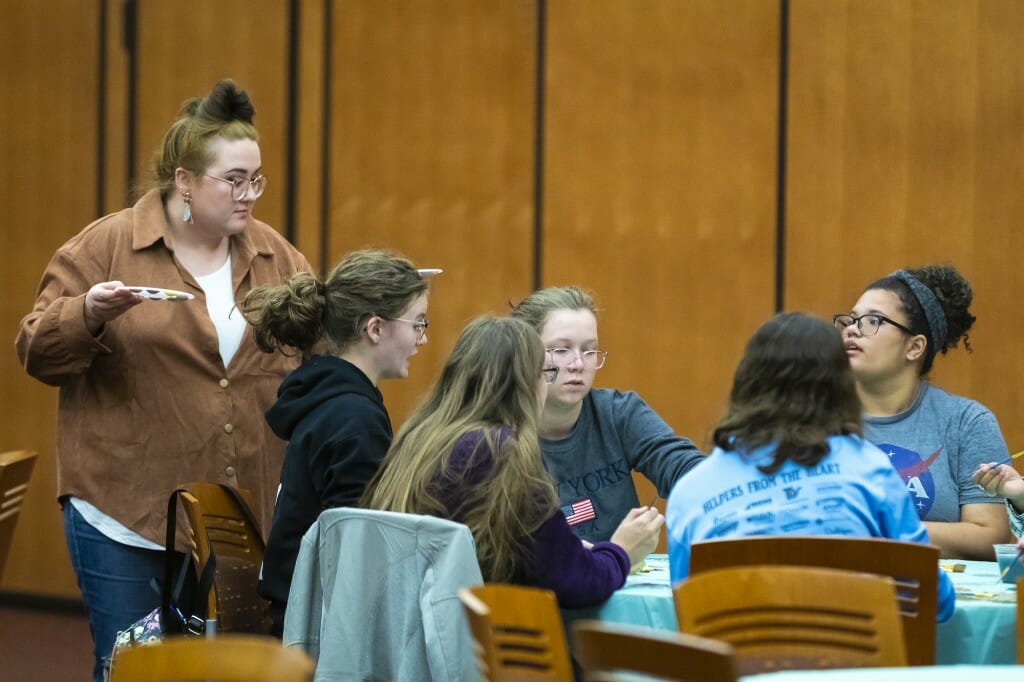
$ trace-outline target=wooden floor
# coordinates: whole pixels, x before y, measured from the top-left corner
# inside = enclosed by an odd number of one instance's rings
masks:
[[[0,604],[0,660],[2,664],[1,679],[12,682],[89,682],[92,678],[92,643],[87,620],[84,614],[70,613],[64,610]]]

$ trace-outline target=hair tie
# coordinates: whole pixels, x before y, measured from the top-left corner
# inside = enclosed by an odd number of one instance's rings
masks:
[[[326,298],[327,292],[327,284],[321,281],[315,280],[316,292],[319,296]]]
[[[933,291],[907,270],[900,270],[893,272],[890,276],[906,284],[919,303],[924,313],[934,345],[933,354],[937,353],[945,346],[947,334],[947,323],[945,313]]]

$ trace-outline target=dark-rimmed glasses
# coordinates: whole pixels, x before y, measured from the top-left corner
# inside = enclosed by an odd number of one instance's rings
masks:
[[[426,319],[420,320],[414,320],[399,318],[395,318],[383,317],[382,319],[393,321],[399,321],[411,324],[413,328],[418,334],[417,341],[422,340],[429,325],[428,321]]]
[[[259,197],[264,192],[268,178],[262,174],[256,176],[250,179],[242,177],[231,179],[205,174],[205,176],[231,185],[231,195],[233,200],[238,201],[242,200],[246,195],[247,191],[251,189],[254,199]]]
[[[542,369],[542,375],[544,379],[546,384],[553,384],[557,377],[559,370],[558,366],[544,366]]]
[[[848,327],[855,324],[862,336],[869,337],[876,334],[883,323],[893,326],[910,335],[913,335],[910,329],[903,325],[883,315],[875,313],[871,313],[858,316],[847,314],[835,314],[832,319],[836,329],[842,331]]]
[[[585,367],[592,369],[600,369],[605,363],[607,356],[607,351],[597,349],[583,350],[576,350],[564,347],[555,347],[544,349],[551,359],[551,361],[562,368],[572,363],[577,354]]]

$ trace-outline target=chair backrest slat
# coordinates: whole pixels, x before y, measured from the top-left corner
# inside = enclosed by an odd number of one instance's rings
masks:
[[[709,570],[733,566],[772,565],[812,566],[842,569],[887,576],[895,582],[899,610],[902,616],[907,658],[909,665],[934,665],[938,600],[938,569],[939,551],[936,547],[881,538],[856,538],[821,536],[763,536],[724,539],[694,543],[691,547],[690,574],[695,575]]]
[[[742,566],[709,571],[692,575],[672,588],[680,632],[726,641],[735,649],[740,674],[749,674],[786,669],[852,667],[904,666],[906,662],[901,619],[897,608],[892,580],[888,577],[842,570],[793,566]]]
[[[217,559],[213,585],[208,598],[207,617],[216,619],[218,632],[266,633],[269,629],[266,613],[266,603],[257,593],[258,574],[265,552],[265,545],[260,529],[254,525],[252,513],[240,507],[249,499],[247,491],[239,490],[241,502],[217,484],[194,482],[178,486],[188,491],[182,493],[180,499],[190,526],[193,545],[193,557],[198,575],[208,560],[211,548]]]
[[[225,634],[212,638],[182,637],[170,638],[156,644],[137,646],[119,650],[112,661],[110,682],[164,682],[169,679],[181,682],[235,682],[241,680],[256,682],[307,682],[313,679],[314,665],[305,653],[295,648],[284,648],[278,638]]]
[[[732,646],[720,641],[679,633],[613,625],[592,620],[573,622],[573,652],[582,669],[585,682],[612,679],[615,674],[624,672],[635,673],[683,682],[735,682],[737,675]]]
[[[560,680],[573,679],[561,616],[554,594],[550,591],[527,587],[498,584],[486,584],[480,586],[462,589],[459,593],[475,642],[482,679],[492,682],[507,680]]]
[[[1017,579],[1016,588],[1017,607],[1016,620],[1016,635],[1017,663],[1024,666],[1024,577]]]
[[[2,576],[13,538],[15,526],[23,504],[29,481],[37,456],[37,452],[26,450],[19,450],[0,453],[0,578]]]

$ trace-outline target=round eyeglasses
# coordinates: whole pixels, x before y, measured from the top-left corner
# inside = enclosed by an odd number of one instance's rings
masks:
[[[566,367],[579,357],[584,367],[591,369],[600,369],[605,363],[607,356],[607,351],[597,349],[583,350],[574,349],[563,347],[545,348],[545,350],[554,364],[560,367]]]
[[[559,370],[558,366],[546,366],[542,368],[542,375],[544,379],[546,384],[553,384],[557,377]]]
[[[251,188],[253,199],[260,197],[265,189],[267,181],[267,176],[260,174],[250,179],[244,177],[232,178],[224,178],[207,174],[205,176],[231,185],[231,195],[233,200],[238,201],[242,200]]]
[[[422,340],[429,325],[428,321],[426,319],[422,320],[414,320],[399,318],[392,318],[384,317],[383,319],[394,321],[401,321],[410,324],[418,334],[417,341]]]
[[[833,316],[833,324],[840,332],[852,325],[856,324],[857,328],[861,335],[866,337],[873,336],[877,333],[882,324],[888,324],[908,334],[913,335],[910,329],[903,325],[883,315],[872,313],[859,316],[847,314],[837,314]]]

